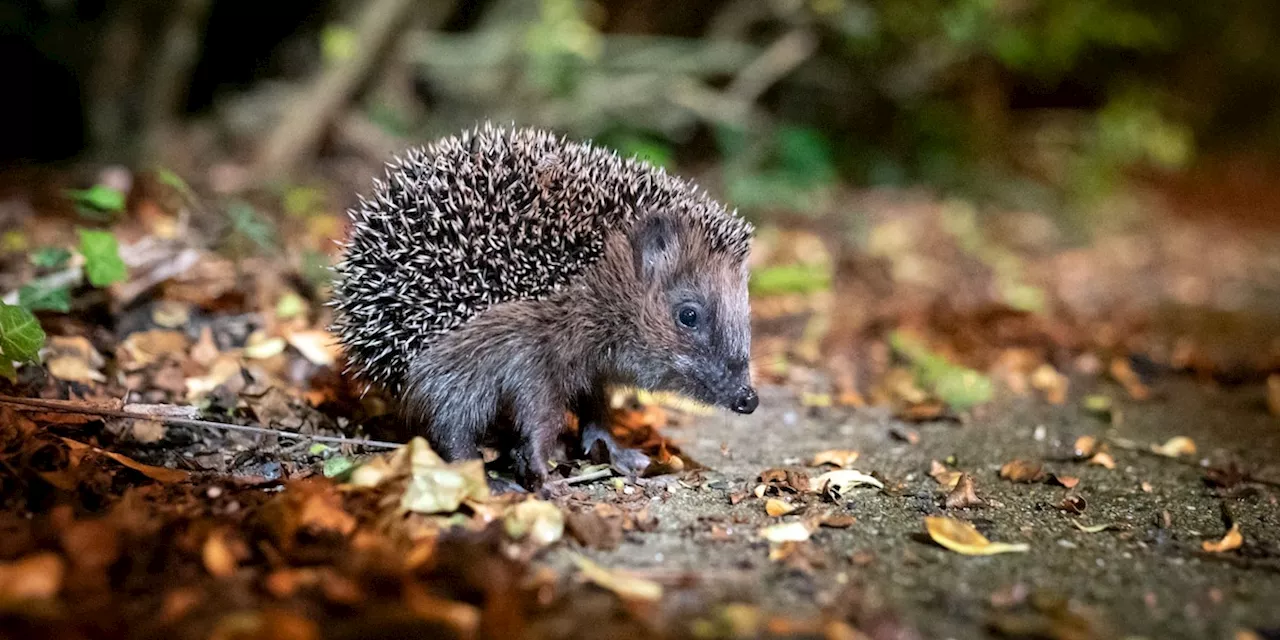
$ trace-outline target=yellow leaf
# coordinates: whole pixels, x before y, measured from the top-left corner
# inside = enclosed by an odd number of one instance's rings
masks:
[[[1166,457],[1175,458],[1184,455],[1194,455],[1197,449],[1195,444],[1191,439],[1184,436],[1177,436],[1170,439],[1162,445],[1150,445],[1153,452]]]
[[[1241,547],[1243,543],[1243,537],[1239,529],[1238,524],[1233,523],[1233,525],[1223,538],[1217,541],[1204,541],[1202,544],[1202,549],[1207,552],[1217,553],[1235,550]]]
[[[811,532],[808,526],[803,522],[797,521],[773,525],[764,528],[760,530],[759,535],[763,538],[773,543],[792,542],[801,542],[809,539]]]
[[[991,542],[980,533],[970,523],[953,518],[940,516],[930,516],[925,519],[926,529],[933,540],[947,549],[966,555],[990,555],[1013,552],[1028,552],[1031,545],[1024,543],[999,543]]]
[[[1121,525],[1114,523],[1108,523],[1093,525],[1085,525],[1076,520],[1071,520],[1072,525],[1076,528],[1086,533],[1098,533],[1110,529],[1118,529],[1122,528]]]
[[[572,559],[584,577],[589,581],[614,593],[625,600],[634,600],[657,601],[662,597],[663,590],[660,584],[619,571],[612,571],[600,566],[584,557],[575,554]]]
[[[776,498],[771,498],[766,501],[765,508],[767,514],[772,517],[778,517],[792,512],[796,510],[796,506]]]
[[[507,534],[514,539],[520,539],[526,536],[540,546],[547,546],[557,541],[562,537],[565,526],[564,516],[560,509],[552,503],[534,499],[529,499],[519,503],[507,511],[504,518],[504,524]]]
[[[827,464],[833,465],[837,467],[846,468],[852,465],[859,457],[859,452],[854,450],[844,450],[832,449],[820,452],[815,455],[809,466],[815,467]]]

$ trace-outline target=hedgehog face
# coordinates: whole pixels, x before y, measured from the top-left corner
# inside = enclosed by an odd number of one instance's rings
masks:
[[[749,380],[750,322],[745,261],[709,245],[680,218],[654,215],[637,222],[632,232],[632,246],[635,252],[636,275],[646,293],[639,313],[641,341],[647,348],[645,368],[652,379],[642,381],[642,386],[679,392],[706,403],[721,406],[739,413],[752,413],[759,402]]]

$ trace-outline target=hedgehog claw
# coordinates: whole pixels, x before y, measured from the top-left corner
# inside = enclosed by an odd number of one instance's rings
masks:
[[[495,476],[489,476],[487,480],[489,488],[491,494],[497,495],[514,493],[517,494],[524,494],[529,493],[527,489],[513,480]]]

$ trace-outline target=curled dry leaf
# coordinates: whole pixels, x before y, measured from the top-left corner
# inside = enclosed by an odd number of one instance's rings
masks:
[[[777,517],[794,512],[797,508],[797,506],[776,498],[769,498],[765,504],[765,509],[767,514],[772,517]]]
[[[1124,357],[1117,357],[1112,360],[1109,371],[1113,378],[1122,385],[1133,399],[1141,401],[1149,399],[1151,395],[1150,388],[1145,385],[1138,374],[1132,367],[1128,358]]]
[[[150,365],[168,356],[181,360],[185,358],[189,342],[185,334],[179,331],[157,329],[131,333],[118,348],[127,356],[126,371],[133,371]]]
[[[796,521],[767,526],[759,531],[759,536],[772,543],[797,542],[808,540],[812,533],[807,523]]]
[[[1002,543],[992,542],[980,533],[971,523],[953,518],[941,516],[928,516],[925,520],[926,529],[931,539],[947,549],[966,555],[990,555],[1014,552],[1028,552],[1031,546],[1026,543]]]
[[[542,500],[528,499],[516,504],[506,512],[504,519],[504,529],[513,540],[527,537],[540,547],[549,545],[559,540],[563,535],[565,528],[564,515],[556,505]]]
[[[948,469],[945,465],[936,460],[932,460],[929,473],[932,478],[949,491],[955,489],[963,473],[963,472]]]
[[[1049,482],[1052,484],[1056,484],[1069,489],[1075,488],[1080,483],[1080,479],[1081,478],[1053,473],[1049,475]]]
[[[259,329],[248,337],[244,350],[244,356],[249,359],[266,359],[278,355],[283,352],[287,345],[286,339],[279,337],[271,337]]]
[[[489,499],[489,490],[482,460],[476,459],[447,464],[438,456],[420,436],[410,441],[410,478],[401,499],[401,508],[421,513],[450,513],[457,510],[464,501],[471,500],[483,502]]]
[[[831,528],[848,528],[857,522],[855,517],[845,514],[826,514],[817,521],[820,526]]]
[[[579,555],[574,555],[572,559],[584,578],[593,583],[614,593],[625,600],[656,601],[662,598],[663,589],[660,584],[617,570],[609,570]]]
[[[336,339],[328,332],[322,329],[315,330],[297,331],[291,332],[287,337],[287,342],[312,363],[319,366],[333,366],[340,351]]]
[[[1197,450],[1196,446],[1193,440],[1184,436],[1177,436],[1170,439],[1161,445],[1151,445],[1151,451],[1155,453],[1166,457],[1175,458],[1185,455],[1194,455]]]
[[[950,509],[986,506],[986,501],[976,495],[974,480],[966,473],[962,473],[955,487],[947,496],[945,500],[945,506]]]
[[[57,553],[43,552],[26,556],[13,562],[0,564],[0,604],[18,603],[26,601],[47,599],[56,596],[62,588],[66,571],[66,563]]]
[[[50,338],[45,359],[45,365],[50,374],[58,379],[86,384],[93,382],[105,382],[107,378],[100,372],[105,363],[103,358],[87,339],[81,336],[66,337],[55,336]]]
[[[1096,452],[1097,446],[1097,440],[1094,436],[1087,435],[1078,437],[1073,446],[1073,455],[1077,458],[1082,459],[1090,457]]]
[[[1089,460],[1089,464],[1098,465],[1110,470],[1115,469],[1116,465],[1113,457],[1108,452],[1100,452],[1093,455]]]
[[[843,469],[825,473],[813,479],[810,484],[818,493],[835,497],[842,497],[858,486],[868,485],[883,489],[883,483],[872,476],[852,469]]]
[[[832,449],[816,453],[809,466],[818,467],[827,464],[842,468],[848,468],[859,458],[860,452],[853,450],[844,450]]]
[[[1221,540],[1211,541],[1204,541],[1202,544],[1202,549],[1207,552],[1216,553],[1231,551],[1240,548],[1243,544],[1244,539],[1239,529],[1238,523],[1234,523]]]
[[[1087,502],[1082,496],[1075,494],[1065,496],[1057,505],[1057,508],[1066,512],[1077,515],[1083,513],[1087,507]]]
[[[1024,460],[1020,459],[1016,459],[1005,464],[1001,467],[999,474],[1001,478],[1020,483],[1031,483],[1039,481],[1044,475],[1043,469],[1041,463]]]
[[[1107,523],[1092,525],[1085,525],[1074,519],[1070,521],[1074,527],[1083,532],[1092,534],[1101,532],[1107,530],[1121,530],[1127,527],[1118,523]]]
[[[1060,405],[1066,402],[1069,385],[1069,381],[1067,377],[1056,370],[1053,366],[1046,363],[1039,366],[1031,375],[1031,386],[1044,393],[1049,402],[1056,405]]]
[[[74,460],[79,460],[85,453],[94,452],[108,457],[125,466],[141,473],[145,476],[162,483],[171,483],[183,481],[188,478],[187,472],[168,468],[148,465],[137,462],[125,456],[93,447],[67,438],[61,439],[70,449]]]

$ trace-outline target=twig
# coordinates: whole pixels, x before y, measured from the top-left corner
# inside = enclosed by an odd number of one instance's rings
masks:
[[[35,409],[146,421],[156,421],[175,425],[226,430],[277,436],[282,438],[388,449],[399,449],[403,444],[376,440],[302,434],[254,426],[222,423],[198,419],[139,413],[109,409],[72,401],[47,400],[6,396],[0,396],[0,404],[6,404],[28,410]]]
[[[158,155],[166,137],[172,134],[178,112],[189,88],[192,72],[198,60],[203,27],[211,9],[211,0],[182,0],[176,3],[162,36],[161,47],[148,76],[143,108],[143,127],[142,136],[145,154]]]
[[[612,469],[607,468],[567,478],[549,481],[547,484],[551,484],[568,486],[585,483],[609,477],[613,475]]]
[[[798,28],[789,32],[769,46],[763,53],[740,71],[726,90],[726,93],[745,104],[752,104],[773,85],[795,69],[810,57],[817,49],[817,38],[807,28]]]

